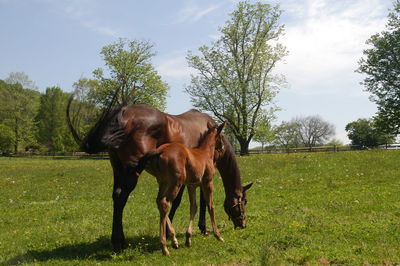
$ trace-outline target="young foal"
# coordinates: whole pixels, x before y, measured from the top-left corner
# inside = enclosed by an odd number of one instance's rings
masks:
[[[209,130],[199,148],[189,148],[180,143],[175,142],[162,145],[154,152],[150,153],[144,157],[142,163],[146,166],[146,170],[157,178],[159,189],[157,199],[157,203],[160,214],[160,240],[162,247],[162,251],[164,255],[170,255],[166,245],[166,227],[167,225],[170,233],[172,246],[178,249],[178,242],[176,238],[176,234],[171,222],[167,215],[170,209],[171,203],[176,197],[182,185],[187,184],[190,203],[190,220],[186,235],[186,246],[191,247],[191,241],[193,220],[197,210],[196,199],[196,187],[201,186],[205,200],[207,204],[214,235],[220,241],[224,241],[220,234],[215,222],[215,218],[213,200],[213,177],[215,172],[214,161],[215,145],[221,145],[220,134],[225,125],[225,122],[219,126]]]

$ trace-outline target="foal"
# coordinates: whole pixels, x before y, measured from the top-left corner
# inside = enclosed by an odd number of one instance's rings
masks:
[[[176,197],[182,185],[187,184],[190,203],[190,219],[188,228],[186,234],[186,246],[191,247],[191,241],[193,220],[197,210],[196,199],[196,187],[201,186],[208,209],[214,234],[218,241],[224,241],[216,225],[213,201],[213,177],[215,173],[214,162],[215,145],[223,145],[220,136],[221,132],[225,125],[225,122],[219,126],[211,129],[210,128],[199,148],[189,148],[180,143],[175,142],[162,145],[154,152],[150,153],[143,158],[141,163],[145,165],[148,172],[157,178],[159,186],[158,196],[156,200],[160,214],[160,240],[162,247],[162,251],[164,255],[170,255],[166,245],[166,225],[170,233],[172,246],[178,249],[178,242],[176,238],[176,233],[170,220],[167,215],[170,209],[171,203]]]

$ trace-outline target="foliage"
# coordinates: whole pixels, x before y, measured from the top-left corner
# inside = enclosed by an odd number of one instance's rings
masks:
[[[342,140],[336,138],[332,138],[327,144],[327,145],[336,146],[342,146],[344,145],[343,141],[340,141]]]
[[[8,76],[4,81],[8,84],[19,84],[25,89],[36,90],[38,89],[34,82],[35,81],[30,80],[29,76],[23,72],[11,72]]]
[[[5,125],[1,124],[0,125],[0,152],[11,152],[13,149],[15,141],[14,137],[15,137],[13,132],[11,128]]]
[[[37,132],[37,138],[39,142],[48,145],[52,151],[70,151],[75,150],[78,148],[73,140],[66,123],[65,112],[68,99],[71,95],[69,93],[65,93],[58,87],[50,87],[52,88],[47,88],[45,94],[42,94],[40,98],[40,106],[36,118],[38,131]]]
[[[245,230],[234,230],[223,209],[224,195],[221,178],[215,178],[215,191],[214,195],[217,223],[226,242],[221,244],[211,236],[203,237],[195,227],[192,248],[181,247],[171,251],[171,257],[162,256],[159,246],[159,216],[154,199],[157,193],[157,183],[154,177],[144,173],[126,206],[124,226],[129,246],[121,255],[113,256],[110,241],[112,213],[111,191],[112,187],[112,170],[107,160],[65,160],[13,158],[0,158],[0,249],[0,261],[5,265],[133,265],[322,265],[395,265],[400,263],[399,196],[400,183],[398,163],[400,159],[400,151],[377,151],[257,155],[238,158],[244,179],[242,183],[254,182],[253,187],[247,192],[248,202],[246,210],[248,226]],[[189,209],[187,197],[184,197],[173,222],[178,233],[178,240],[183,244],[188,223]]]
[[[101,51],[109,76],[107,77],[103,69],[99,68],[93,72],[96,81],[92,81],[89,85],[90,91],[89,95],[91,100],[93,100],[101,107],[108,106],[116,90],[119,89],[117,100],[119,104],[148,104],[164,111],[166,104],[166,96],[168,89],[168,85],[163,81],[149,60],[155,55],[152,51],[153,45],[145,41],[131,41],[124,39],[120,39],[116,43],[103,47]]]
[[[346,125],[345,129],[348,133],[348,137],[351,141],[352,145],[359,145],[365,147],[375,147],[382,144],[392,143],[395,139],[393,135],[383,132],[379,126],[378,128],[376,121],[372,119],[359,119]]]
[[[359,62],[358,72],[366,74],[363,84],[368,92],[372,93],[371,100],[378,104],[378,115],[381,126],[388,132],[395,134],[400,134],[400,83],[399,79],[400,73],[400,63],[399,59],[400,51],[400,0],[395,0],[393,9],[389,14],[386,30],[372,36],[366,42],[371,47],[363,51],[364,55]]]
[[[274,139],[274,132],[273,128],[271,124],[272,120],[276,118],[273,116],[273,112],[269,112],[265,110],[264,109],[258,120],[256,126],[254,138],[253,137],[254,141],[261,143],[263,149],[265,144],[270,143],[275,140]]]
[[[317,116],[298,117],[293,120],[293,123],[298,125],[297,130],[298,137],[305,146],[310,147],[316,146],[318,144],[324,144],[329,138],[335,134],[334,126],[328,122],[324,121],[321,117]]]
[[[1,80],[0,81],[0,123],[7,126],[13,130],[13,138],[14,152],[24,149],[35,144],[35,133],[34,118],[38,105],[38,100],[40,93],[31,89],[25,89],[17,80],[15,72],[14,75],[9,75],[14,78],[8,78],[9,82],[17,82],[15,83],[7,83]],[[24,83],[30,84],[24,79]]]
[[[286,149],[288,149],[294,147],[298,147],[300,143],[300,139],[298,135],[298,124],[297,124],[293,122],[288,122],[283,121],[281,124],[276,127],[274,131],[275,133],[275,141],[278,145],[282,146]]]
[[[240,2],[235,10],[230,14],[230,18],[226,23],[224,27],[219,29],[221,37],[209,46],[202,46],[198,49],[202,55],[195,55],[189,51],[187,58],[189,65],[198,71],[198,76],[192,76],[191,84],[185,88],[189,94],[194,105],[199,109],[210,111],[221,121],[227,121],[231,131],[239,142],[241,149],[241,154],[247,154],[249,144],[256,132],[256,126],[262,112],[262,107],[270,105],[284,79],[282,77],[274,76],[271,72],[277,62],[281,60],[287,53],[285,47],[276,42],[283,32],[283,27],[277,23],[281,13],[278,6],[272,7],[268,4],[258,2],[254,4],[247,2]]]

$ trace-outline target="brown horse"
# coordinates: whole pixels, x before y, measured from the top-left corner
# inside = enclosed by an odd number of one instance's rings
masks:
[[[190,202],[190,219],[188,228],[186,234],[186,246],[191,247],[191,241],[193,222],[194,217],[197,211],[196,198],[196,187],[201,186],[210,216],[214,235],[219,241],[224,242],[216,225],[213,200],[213,177],[215,173],[214,158],[216,144],[218,141],[220,148],[222,141],[220,138],[220,134],[226,123],[222,123],[218,128],[211,128],[198,148],[189,148],[180,143],[176,142],[164,144],[157,148],[156,152],[151,152],[143,157],[139,163],[145,165],[145,169],[154,176],[156,177],[159,187],[157,199],[157,203],[160,214],[160,239],[163,255],[170,255],[166,245],[166,231],[167,225],[171,236],[171,243],[174,248],[178,248],[178,242],[175,235],[175,231],[169,218],[167,215],[173,202],[184,184],[187,184]]]
[[[133,105],[110,109],[89,132],[84,139],[80,139],[71,122],[69,111],[72,100],[72,96],[67,109],[67,116],[71,132],[84,151],[90,153],[95,153],[108,150],[114,175],[113,197],[113,211],[112,242],[114,251],[118,253],[126,246],[122,223],[123,210],[129,195],[135,187],[139,176],[143,169],[138,163],[140,158],[165,143],[178,142],[188,147],[197,147],[208,130],[208,125],[216,126],[214,120],[209,116],[194,110],[189,111],[180,115],[169,115],[147,105]],[[226,138],[222,136],[223,148],[216,156],[216,164],[222,178],[225,191],[224,209],[236,227],[244,228],[246,226],[245,215],[246,191],[252,184],[242,187],[240,173],[234,151]],[[205,232],[205,208],[204,199],[200,200],[200,209],[199,226],[201,230]],[[183,190],[182,188],[172,206],[169,217],[172,219],[176,209],[179,205]]]

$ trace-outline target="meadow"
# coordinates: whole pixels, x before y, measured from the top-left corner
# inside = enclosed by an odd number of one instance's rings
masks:
[[[248,192],[247,218],[248,226],[245,230],[234,230],[223,209],[224,191],[219,175],[215,179],[215,193],[216,219],[225,243],[219,242],[211,236],[202,236],[196,226],[191,249],[184,246],[185,232],[189,218],[188,198],[186,194],[173,220],[181,246],[178,250],[170,248],[171,257],[162,256],[158,237],[159,216],[155,201],[157,186],[155,178],[144,173],[129,200],[124,215],[124,228],[130,247],[119,255],[112,255],[110,242],[112,211],[111,189],[112,185],[112,171],[108,160],[76,159],[0,158],[0,264],[5,265],[169,265],[241,264],[268,265],[296,264],[321,265],[400,264],[400,151],[355,151],[353,152],[256,155],[238,158],[244,183],[255,182]],[[207,225],[210,230],[209,218],[207,214]]]

